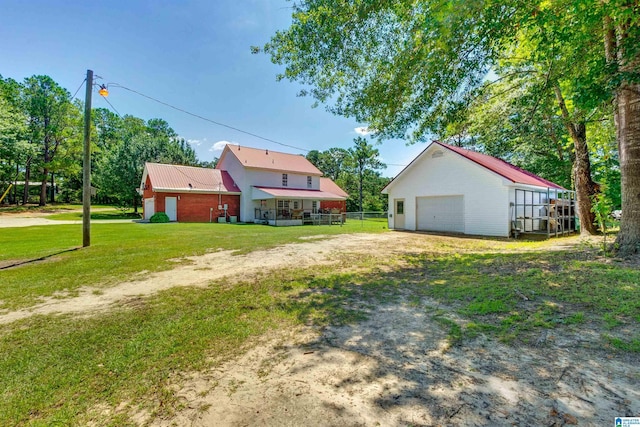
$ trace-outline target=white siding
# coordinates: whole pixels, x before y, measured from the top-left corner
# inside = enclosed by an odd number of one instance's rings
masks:
[[[417,210],[416,201],[418,197],[463,195],[464,201],[464,233],[473,235],[509,236],[509,186],[510,182],[479,165],[455,153],[434,144],[431,149],[427,150],[394,180],[386,189],[390,200],[401,198],[405,198],[405,229],[416,230],[417,224]],[[442,157],[431,158],[433,151],[443,151]],[[393,217],[389,221],[389,227],[393,228]]]
[[[296,174],[279,171],[271,171],[256,169],[246,169],[245,174],[247,181],[250,185],[281,188],[302,189],[308,189],[307,184],[307,176],[309,175]],[[312,185],[311,189],[319,190],[319,176],[312,176]],[[282,186],[282,173],[287,173],[288,177],[288,185],[285,187]]]
[[[254,214],[255,204],[252,198],[252,186],[260,186],[282,188],[282,173],[288,173],[288,184],[286,188],[297,189],[307,189],[307,174],[297,174],[280,171],[273,171],[258,169],[247,169],[239,162],[235,156],[230,154],[222,157],[222,162],[218,164],[217,168],[227,171],[241,190],[240,203],[240,216],[239,221],[244,222],[254,222]],[[312,185],[311,189],[319,190],[320,186],[320,176],[312,176]]]
[[[240,163],[235,156],[231,154],[228,154],[222,157],[221,162],[218,163],[217,168],[222,170],[226,170],[240,189],[241,193],[240,198],[240,218],[237,219],[241,222],[253,222],[254,218],[254,209],[251,197],[251,187],[247,179],[245,168]]]

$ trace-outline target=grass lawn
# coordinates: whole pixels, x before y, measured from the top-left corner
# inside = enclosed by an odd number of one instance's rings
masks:
[[[170,259],[199,255],[216,250],[233,250],[244,253],[257,249],[264,249],[296,241],[299,237],[357,232],[386,232],[386,221],[369,220],[365,221],[349,221],[343,226],[269,227],[251,224],[184,224],[180,223],[158,224],[92,224],[92,246],[81,249],[82,231],[80,224],[1,229],[0,263],[7,265],[48,257],[46,262],[26,264],[18,268],[0,270],[0,310],[24,307],[34,304],[40,298],[63,292],[72,294],[81,286],[107,286],[124,280],[141,271],[156,271],[171,268],[171,263],[164,262]]]
[[[95,316],[79,318],[68,316],[37,316],[0,327],[0,425],[85,425],[91,421],[101,425],[133,425],[125,408],[140,405],[161,416],[182,408],[170,388],[179,373],[207,369],[234,355],[268,331],[303,324],[321,325],[360,322],[376,305],[404,301],[427,312],[448,332],[451,345],[463,345],[479,334],[525,349],[545,330],[569,335],[593,330],[601,335],[601,347],[615,356],[616,352],[640,352],[640,269],[636,266],[602,261],[593,247],[548,251],[545,242],[502,242],[425,236],[421,243],[394,257],[374,257],[365,250],[336,265],[283,270],[241,283],[211,282],[207,288],[175,288]],[[254,225],[208,224],[97,224],[92,227],[92,247],[58,254],[46,262],[0,271],[0,297],[5,309],[28,306],[41,297],[65,289],[72,291],[83,285],[107,286],[140,271],[167,268],[163,261],[223,248],[244,252],[297,241],[300,237],[351,232],[384,232],[383,223],[374,221],[352,222],[344,226],[274,228]],[[17,260],[58,253],[80,244],[80,226],[64,225],[2,231],[1,260]],[[103,412],[104,407],[114,408],[127,401],[121,412]]]

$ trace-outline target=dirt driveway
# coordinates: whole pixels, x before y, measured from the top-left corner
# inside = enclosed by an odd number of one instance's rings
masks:
[[[426,297],[419,301],[401,293],[400,297],[367,309],[368,320],[344,326],[332,326],[320,329],[309,326],[279,332],[257,343],[240,356],[205,372],[181,373],[173,379],[173,390],[182,402],[182,409],[166,420],[143,411],[131,416],[139,425],[170,426],[510,426],[614,425],[615,416],[636,416],[640,415],[639,358],[635,355],[610,355],[598,348],[600,337],[584,329],[579,336],[560,333],[553,337],[542,336],[537,345],[519,348],[492,340],[482,334],[450,348],[444,329],[433,319],[432,310],[454,310]],[[80,314],[108,309],[114,304],[176,286],[204,286],[215,278],[247,280],[251,275],[278,268],[337,263],[338,259],[358,252],[382,259],[418,247],[427,240],[437,243],[440,237],[409,233],[343,235],[287,245],[276,251],[257,251],[242,256],[223,251],[177,261],[175,270],[142,275],[135,280],[96,292],[84,288],[77,297],[64,299],[59,296],[26,310],[4,313],[0,318],[1,324],[38,313],[75,312]],[[487,241],[484,250],[504,249],[504,243]],[[563,239],[561,244],[575,244],[577,240]]]

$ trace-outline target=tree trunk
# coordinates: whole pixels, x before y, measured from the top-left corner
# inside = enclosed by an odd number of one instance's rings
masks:
[[[618,254],[624,256],[640,253],[640,84],[631,82],[625,78],[616,89],[614,101],[614,117],[618,147],[621,179],[622,218],[620,230],[615,243],[618,249]],[[630,58],[626,57],[627,52],[624,51],[623,43],[628,37],[628,27],[629,23],[614,25],[612,19],[607,16],[604,21],[604,36],[606,61],[610,65],[616,64],[622,73],[635,73],[640,67],[640,55],[636,53]],[[634,7],[633,1],[627,8]]]
[[[586,127],[584,122],[574,123],[571,119],[559,86],[556,82],[553,87],[555,92],[557,101],[561,111],[565,125],[573,142],[575,157],[573,167],[573,172],[576,194],[577,214],[580,220],[580,233],[583,235],[593,235],[598,233],[595,223],[595,215],[592,211],[592,197],[595,193],[596,186],[591,177],[591,171],[588,147],[586,140]]]
[[[19,174],[19,165],[17,161],[16,163],[16,173],[14,181],[13,192],[13,196],[15,205],[17,206],[19,205],[19,201],[17,191],[17,182]]]
[[[363,175],[362,170],[360,170],[359,175],[359,208],[360,212],[363,212]]]
[[[626,256],[640,252],[640,84],[623,83],[617,92],[614,117],[616,126],[621,176],[622,215],[621,228],[616,240],[616,244],[620,255]]]
[[[25,205],[28,203],[29,191],[29,183],[31,171],[31,160],[29,159],[26,164],[25,169],[25,180],[23,192],[23,199],[22,204]]]
[[[592,235],[597,234],[598,230],[595,224],[595,214],[592,210],[592,198],[596,193],[596,186],[592,179],[588,147],[586,141],[586,127],[584,123],[579,123],[575,125],[576,133],[576,140],[574,140],[575,157],[573,171],[577,202],[577,213],[580,219],[580,229],[581,235]]]
[[[43,177],[42,179],[40,191],[39,206],[44,206],[46,205],[47,195],[47,183],[49,172],[49,171],[46,167],[43,172]]]
[[[50,189],[50,202],[51,204],[55,203],[55,179],[53,171],[51,174]]]

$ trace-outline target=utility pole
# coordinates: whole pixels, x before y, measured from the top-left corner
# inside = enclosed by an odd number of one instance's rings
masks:
[[[93,70],[87,70],[86,83],[86,89],[84,115],[84,138],[83,161],[83,221],[82,225],[83,233],[83,247],[90,247],[90,216],[91,194],[91,158],[90,135],[91,111],[91,104],[93,80]]]

